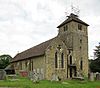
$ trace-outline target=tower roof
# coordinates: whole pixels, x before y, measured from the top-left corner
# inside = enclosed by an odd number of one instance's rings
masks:
[[[70,16],[66,16],[69,18],[67,19],[56,28],[59,28],[67,23],[71,22],[72,21],[73,21],[83,24],[87,26],[89,26],[89,25],[78,18],[78,16],[72,13],[71,12]]]

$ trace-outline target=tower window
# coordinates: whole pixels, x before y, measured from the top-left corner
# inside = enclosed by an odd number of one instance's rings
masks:
[[[66,31],[65,25],[64,27],[64,31]]]
[[[55,68],[58,68],[58,64],[56,63],[58,63],[57,52],[55,54]]]
[[[81,45],[80,47],[80,51],[82,49]]]
[[[61,57],[61,68],[64,68],[64,54],[62,52]]]
[[[68,30],[68,26],[66,26],[68,25],[64,26],[64,31],[67,31]]]
[[[78,29],[81,30],[82,30],[82,25],[80,24],[78,24]]]
[[[83,61],[81,59],[80,64],[80,68],[82,71],[83,67]]]
[[[66,32],[68,30],[68,26],[66,24]]]
[[[80,39],[80,43],[82,43],[82,39]]]

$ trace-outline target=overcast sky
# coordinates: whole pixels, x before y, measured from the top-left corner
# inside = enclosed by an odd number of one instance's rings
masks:
[[[72,4],[74,5],[72,6],[78,7],[80,10],[80,19],[81,19],[90,25],[88,29],[89,35],[89,56],[90,58],[94,58],[90,56],[93,56],[93,50],[100,40],[100,0],[60,0],[0,0],[0,55],[5,54],[9,54],[13,57],[19,52],[21,52],[42,42],[52,38],[56,36],[58,32],[57,26],[66,19],[66,15],[65,12],[70,13],[71,5]]]

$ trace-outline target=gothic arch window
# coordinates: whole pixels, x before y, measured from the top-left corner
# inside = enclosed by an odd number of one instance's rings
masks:
[[[82,71],[83,67],[83,62],[81,58],[80,64],[80,68]]]
[[[55,68],[58,68],[58,63],[57,52],[55,54]]]
[[[61,57],[61,68],[64,68],[64,54],[62,52]]]
[[[72,56],[70,56],[70,64],[72,64]]]

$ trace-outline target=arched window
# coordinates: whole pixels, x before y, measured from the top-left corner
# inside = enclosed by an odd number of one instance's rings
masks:
[[[55,54],[55,68],[58,68],[58,64],[56,63],[58,63],[57,52]]]
[[[70,56],[70,64],[72,64],[72,56]]]
[[[81,59],[80,64],[80,68],[82,71],[83,67],[83,61]]]
[[[61,68],[64,68],[64,54],[62,52],[61,57]]]

